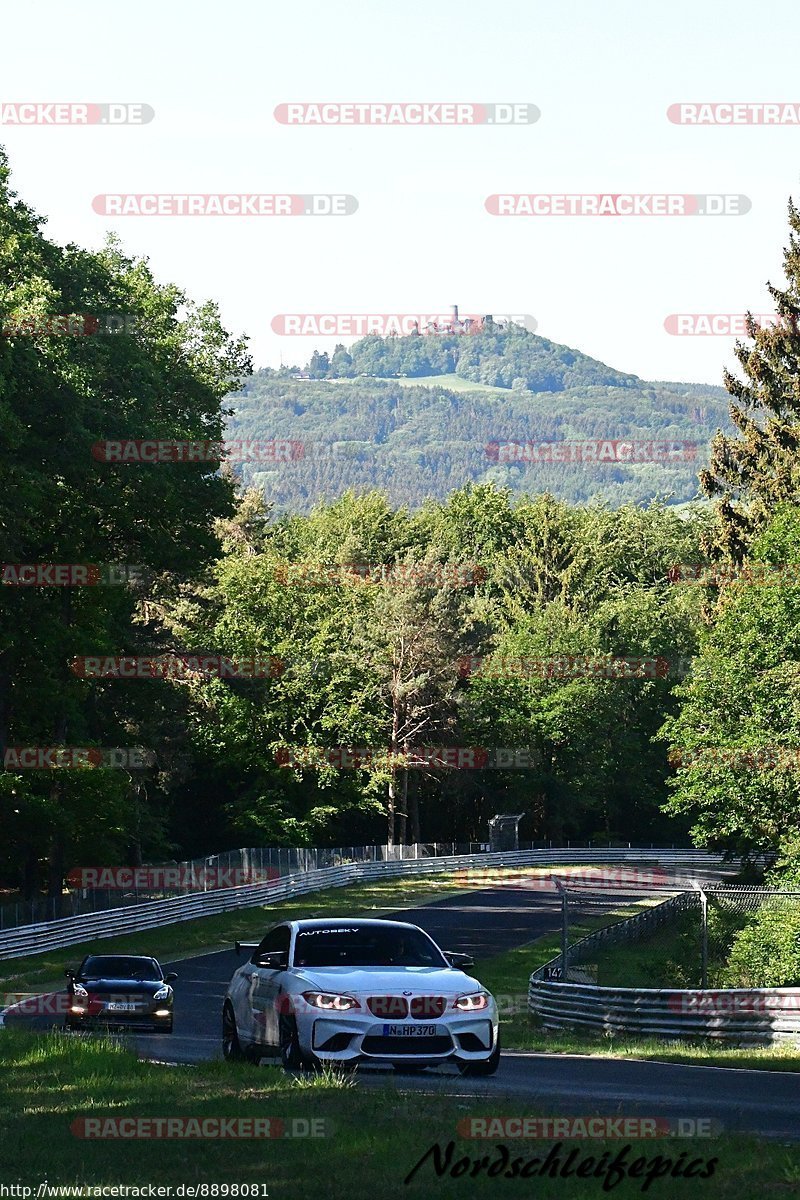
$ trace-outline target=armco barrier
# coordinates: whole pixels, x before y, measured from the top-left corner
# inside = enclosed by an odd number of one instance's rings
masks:
[[[562,955],[557,956],[530,975],[528,1008],[549,1029],[577,1028],[613,1035],[635,1034],[669,1039],[694,1038],[718,1039],[745,1045],[764,1045],[783,1040],[800,1042],[800,988],[726,989],[659,989],[606,987],[590,983],[564,981],[551,976],[562,974]],[[632,917],[596,931],[568,948],[568,965],[587,960],[602,945],[636,938],[672,919],[675,911],[698,905],[698,892],[684,892]]]
[[[762,1045],[781,1040],[800,1041],[800,988],[760,989],[728,989],[716,991],[643,989],[601,987],[596,985],[536,980],[531,978],[528,1009],[539,1016],[546,1027],[560,1029],[572,1027],[616,1035],[635,1034],[665,1038],[711,1038],[752,1045]]]
[[[685,870],[692,868],[718,870],[724,865],[722,855],[697,850],[609,849],[563,849],[488,853],[356,863],[298,873],[265,883],[249,884],[236,888],[224,888],[15,928],[0,933],[0,959],[15,958],[80,943],[163,926],[178,922],[291,898],[326,888],[343,886],[355,882],[409,875],[435,874],[473,868],[627,863]]]

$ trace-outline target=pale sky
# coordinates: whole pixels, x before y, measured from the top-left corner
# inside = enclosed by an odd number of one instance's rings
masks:
[[[1,10],[0,101],[137,102],[152,105],[156,117],[143,127],[0,127],[18,193],[49,220],[48,236],[94,247],[114,228],[132,253],[148,255],[157,278],[176,281],[197,299],[216,298],[229,329],[249,335],[255,365],[301,362],[333,341],[275,336],[269,326],[276,313],[440,312],[457,302],[464,312],[530,313],[542,334],[644,378],[719,382],[732,338],[669,336],[663,322],[671,313],[769,312],[765,280],[780,282],[787,196],[800,194],[800,126],[686,127],[669,123],[665,110],[676,101],[779,101],[800,104],[797,58],[800,10],[795,0],[768,0],[757,9],[741,0],[647,4],[639,0],[507,0],[495,8],[481,0],[436,5],[380,0],[312,0],[292,6],[245,0],[227,6],[202,0],[140,0],[134,5],[46,0],[21,6],[6,1]],[[542,110],[536,124],[501,127],[297,127],[278,124],[272,112],[281,102],[344,101],[527,102]],[[112,192],[245,192],[348,193],[360,201],[355,215],[336,218],[98,216],[91,207],[95,194]],[[496,192],[728,193],[749,195],[753,209],[739,217],[490,217],[485,198]]]

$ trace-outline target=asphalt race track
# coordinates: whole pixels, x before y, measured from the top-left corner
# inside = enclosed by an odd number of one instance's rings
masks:
[[[485,1079],[463,1078],[455,1068],[442,1067],[414,1077],[372,1067],[359,1070],[361,1086],[390,1085],[406,1091],[440,1092],[467,1097],[519,1096],[532,1111],[546,1115],[597,1113],[686,1118],[712,1118],[725,1128],[790,1141],[800,1140],[800,1075],[789,1072],[736,1070],[595,1057],[505,1052],[496,1076]],[[560,902],[554,894],[508,885],[450,897],[419,908],[404,909],[388,915],[420,925],[445,949],[472,953],[476,961],[474,973],[479,979],[481,960],[560,929]],[[161,964],[180,973],[175,986],[175,1033],[171,1035],[132,1035],[141,1056],[164,1062],[189,1063],[220,1057],[220,1013],[227,982],[240,960],[233,949]],[[61,1024],[61,1017],[25,1017],[8,1011],[5,1022],[41,1029]],[[259,1070],[277,1069],[265,1059]],[[520,992],[525,991],[526,981],[520,980]]]

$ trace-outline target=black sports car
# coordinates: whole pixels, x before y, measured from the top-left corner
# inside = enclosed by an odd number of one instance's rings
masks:
[[[173,989],[169,984],[178,977],[173,971],[165,976],[157,959],[137,956],[90,955],[85,958],[77,970],[67,969],[69,999],[65,1023],[67,1029],[79,1029],[93,1026],[143,1028],[171,1033],[173,1028]]]

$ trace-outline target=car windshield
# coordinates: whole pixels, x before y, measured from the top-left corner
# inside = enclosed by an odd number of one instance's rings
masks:
[[[93,956],[84,961],[77,976],[82,979],[99,979],[103,978],[132,979],[147,981],[157,981],[163,978],[157,963],[150,959],[135,957]]]
[[[323,927],[298,930],[294,953],[294,967],[348,966],[361,967],[384,966],[429,967],[445,967],[449,965],[435,945],[419,930],[401,927],[396,928],[371,926],[355,927]]]

